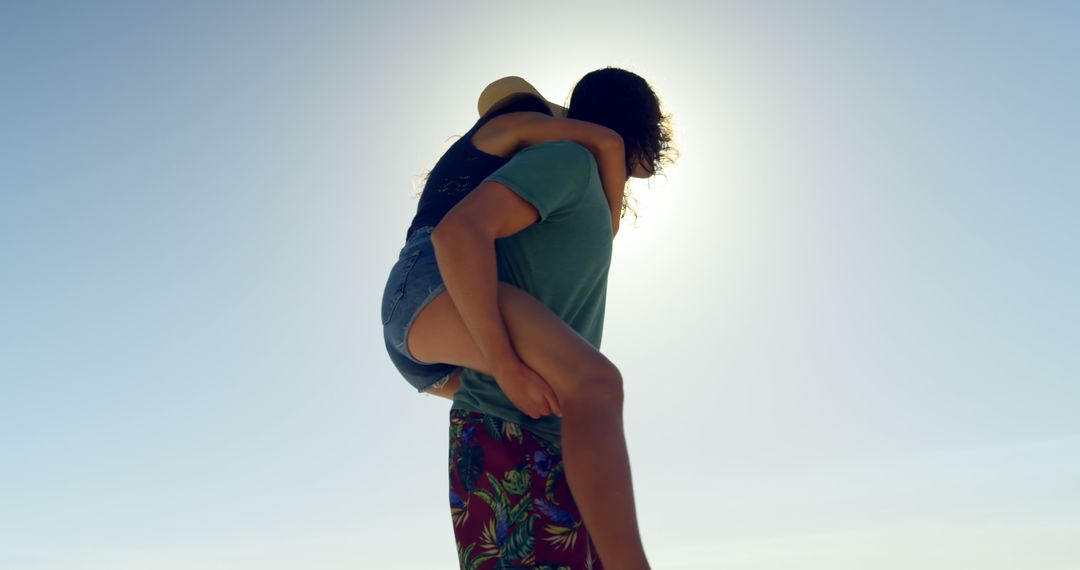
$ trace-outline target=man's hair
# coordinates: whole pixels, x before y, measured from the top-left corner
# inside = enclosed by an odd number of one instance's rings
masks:
[[[660,173],[664,165],[673,162],[674,150],[671,146],[671,130],[669,117],[662,113],[658,97],[643,78],[631,72],[619,68],[609,67],[587,73],[574,87],[570,100],[568,118],[592,122],[610,128],[622,136],[626,152],[627,174],[633,172],[635,157],[642,157],[653,174]]]

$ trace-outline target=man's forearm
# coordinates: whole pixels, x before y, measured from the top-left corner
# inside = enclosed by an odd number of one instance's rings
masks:
[[[493,371],[510,359],[517,359],[498,306],[498,282],[494,238],[463,224],[449,223],[445,219],[431,235],[439,268],[448,292],[467,328]]]

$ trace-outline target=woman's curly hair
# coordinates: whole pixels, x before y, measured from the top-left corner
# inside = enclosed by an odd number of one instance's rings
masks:
[[[659,99],[646,81],[641,77],[629,71],[613,67],[609,67],[588,73],[576,84],[570,98],[568,117],[602,125],[616,131],[623,139],[625,148],[627,173],[633,172],[638,156],[642,159],[652,175],[660,174],[665,166],[673,163],[678,156],[672,144],[672,132],[669,115],[665,115],[661,109]],[[623,212],[631,211],[629,189],[624,197]]]

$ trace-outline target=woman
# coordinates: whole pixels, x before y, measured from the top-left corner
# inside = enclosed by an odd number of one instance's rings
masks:
[[[443,289],[442,279],[431,257],[422,260],[419,268],[412,266],[412,257],[428,242],[431,232],[445,214],[485,178],[507,162],[517,151],[530,145],[553,140],[573,140],[594,152],[605,193],[612,210],[613,236],[617,232],[625,200],[626,167],[624,163],[624,146],[618,133],[600,125],[565,118],[568,110],[545,100],[533,86],[520,77],[511,76],[493,82],[482,93],[478,103],[480,119],[445,152],[428,175],[415,216],[407,231],[402,257],[394,267],[383,298],[383,319],[388,351],[396,367],[418,391],[451,398],[459,382],[454,374],[460,367],[446,364],[419,363],[410,354],[405,340],[422,311]],[[527,376],[514,383],[509,379],[499,385],[520,409],[531,417],[538,418],[556,411],[557,404],[546,383],[534,376]],[[411,285],[406,291],[391,288],[398,283],[395,274],[408,273]],[[390,325],[391,316],[405,323]],[[406,294],[422,294],[422,298],[409,298]]]
[[[547,514],[560,513],[571,519],[579,507],[604,563],[614,568],[648,568],[638,533],[621,419],[621,376],[612,364],[536,299],[505,283],[491,283],[472,288],[459,285],[474,277],[448,274],[445,285],[438,266],[449,267],[456,254],[447,239],[432,247],[430,233],[449,211],[517,150],[540,142],[570,139],[593,151],[612,214],[612,232],[623,208],[626,172],[654,173],[666,157],[669,133],[656,96],[641,77],[610,68],[590,73],[576,86],[566,121],[544,116],[542,107],[530,112],[521,107],[542,102],[537,96],[522,97],[486,115],[442,157],[431,173],[404,249],[389,279],[383,301],[383,321],[388,351],[404,376],[419,389],[449,397],[457,388],[456,370],[462,366],[491,375],[512,403],[535,421],[565,406],[561,454],[565,460],[567,480],[576,500],[560,506],[538,501]],[[469,291],[490,291],[479,299]],[[527,431],[533,431],[530,422],[521,423]]]

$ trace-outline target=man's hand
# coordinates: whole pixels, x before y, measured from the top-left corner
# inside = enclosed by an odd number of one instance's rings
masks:
[[[553,413],[561,416],[558,400],[551,386],[541,377],[519,360],[508,361],[493,371],[496,382],[511,401],[521,411],[535,420]]]

